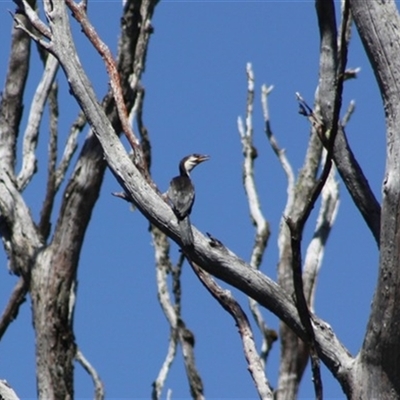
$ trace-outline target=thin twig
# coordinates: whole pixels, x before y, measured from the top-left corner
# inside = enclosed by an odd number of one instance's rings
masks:
[[[295,180],[293,169],[286,155],[285,150],[280,147],[277,140],[272,131],[269,113],[268,100],[268,95],[273,91],[273,86],[267,87],[266,85],[262,85],[261,96],[261,100],[262,106],[265,125],[265,132],[266,134],[272,149],[280,162],[283,169],[287,178],[287,184],[288,204],[291,204],[290,198],[293,197],[294,190]]]
[[[342,119],[341,124],[344,128],[347,125],[355,111],[356,105],[354,100],[351,100],[349,104],[345,114]]]
[[[95,389],[95,399],[98,400],[103,400],[105,397],[105,392],[103,383],[99,375],[96,370],[84,356],[82,352],[78,349],[77,349],[75,357],[77,361],[78,361],[91,377],[92,378]]]
[[[151,143],[148,130],[144,124],[143,115],[143,107],[145,95],[145,89],[142,87],[138,87],[137,92],[136,105],[137,103],[136,115],[137,125],[141,140],[141,147],[143,152],[143,156],[148,167],[150,170],[151,162]]]
[[[162,391],[172,364],[175,358],[177,350],[177,344],[178,340],[177,335],[177,330],[171,330],[167,353],[163,363],[160,369],[157,377],[152,384],[153,389],[152,394],[152,400],[159,400],[161,397]]]

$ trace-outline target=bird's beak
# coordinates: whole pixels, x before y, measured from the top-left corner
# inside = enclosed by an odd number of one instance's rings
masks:
[[[198,161],[199,163],[202,162],[206,161],[210,159],[210,156],[206,155],[201,155],[198,157]]]

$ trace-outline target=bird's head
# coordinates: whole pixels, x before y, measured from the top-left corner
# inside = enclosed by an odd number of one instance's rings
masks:
[[[190,171],[199,164],[203,162],[208,160],[210,157],[207,155],[193,154],[183,158],[180,163],[179,167],[181,174],[185,175],[189,175]]]

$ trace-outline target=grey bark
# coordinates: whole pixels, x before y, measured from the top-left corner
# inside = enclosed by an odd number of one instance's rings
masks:
[[[400,55],[400,17],[394,1],[376,1],[350,0],[351,8],[357,28],[375,74],[382,98],[386,121],[387,156],[385,176],[383,184],[383,195],[381,220],[380,253],[378,281],[374,296],[366,333],[361,350],[357,357],[356,368],[356,382],[351,391],[351,398],[375,398],[394,399],[400,397],[400,377],[398,373],[400,364],[400,298],[398,294],[400,286],[400,236],[399,232],[400,216]]]
[[[0,229],[13,271],[30,283],[37,348],[37,377],[39,398],[73,398],[73,362],[76,352],[72,321],[75,282],[81,246],[93,207],[98,197],[106,162],[128,195],[146,218],[180,245],[180,231],[172,212],[161,196],[128,157],[116,134],[121,130],[111,93],[100,106],[88,78],[80,65],[72,39],[66,7],[63,1],[45,2],[50,31],[49,50],[59,59],[74,94],[95,134],[88,137],[63,196],[63,201],[53,237],[47,243],[34,223],[15,181],[15,146],[21,114],[24,84],[29,67],[29,39],[24,32],[14,29],[11,60],[18,68],[9,68],[2,99],[0,119],[0,152],[2,163],[0,174]],[[345,140],[344,131],[338,130],[333,156],[345,183],[379,245],[381,254],[378,281],[364,343],[357,357],[352,357],[327,324],[315,315],[311,316],[319,356],[339,382],[348,398],[400,398],[400,378],[398,372],[400,361],[400,297],[396,296],[400,283],[400,237],[398,228],[400,215],[400,97],[400,19],[394,1],[349,0],[356,25],[374,70],[381,92],[386,115],[388,151],[381,210]],[[279,268],[279,285],[247,264],[221,244],[217,246],[193,227],[195,247],[187,251],[190,259],[209,273],[246,293],[281,319],[282,359],[286,366],[282,371],[278,391],[284,399],[296,392],[308,355],[307,348],[300,340],[307,340],[307,333],[302,324],[295,304],[289,294],[293,292],[290,243],[283,247]],[[153,13],[155,1],[129,2],[125,9],[120,46],[119,68],[128,106],[132,106],[135,96],[126,81],[133,72],[138,80],[144,64],[147,44],[140,21],[140,8],[147,7],[149,17]],[[324,122],[332,123],[326,115],[334,111],[332,89],[338,81],[333,78],[338,68],[334,50],[327,64],[329,68],[320,83],[320,92],[327,103],[321,107]],[[314,133],[309,151],[315,153],[300,174],[298,189],[304,195],[314,183],[322,145]],[[321,25],[328,36],[333,23],[332,10],[327,10],[331,23]],[[331,50],[336,47],[331,37],[327,37]],[[291,381],[285,381],[292,371],[297,376]],[[29,22],[22,16],[22,23],[29,28]],[[291,385],[283,396],[284,385]]]

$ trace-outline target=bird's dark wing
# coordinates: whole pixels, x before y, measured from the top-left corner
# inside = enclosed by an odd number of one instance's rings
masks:
[[[178,219],[183,219],[190,214],[195,198],[195,192],[194,187],[190,179],[186,177],[179,176],[172,179],[169,189],[167,194],[173,210]]]

